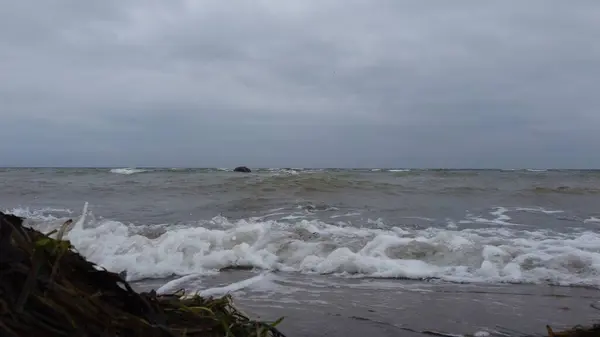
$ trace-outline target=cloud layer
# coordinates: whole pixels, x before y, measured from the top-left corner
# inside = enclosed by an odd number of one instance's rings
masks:
[[[0,115],[4,127],[0,139],[0,155],[5,165],[42,166],[217,166],[378,167],[600,167],[600,156],[595,155],[600,141],[600,22],[600,4],[596,1],[565,2],[557,1],[447,2],[435,4],[392,0],[364,1],[276,1],[108,0],[95,3],[53,0],[41,2],[0,0],[0,75]]]

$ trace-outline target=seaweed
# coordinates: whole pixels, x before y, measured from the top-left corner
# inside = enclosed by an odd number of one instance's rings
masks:
[[[81,336],[98,337],[102,336],[161,337],[260,336],[285,337],[276,327],[281,322],[282,318],[272,322],[263,322],[250,319],[234,306],[231,296],[204,298],[197,295],[186,295],[182,290],[172,294],[159,295],[154,291],[138,293],[118,274],[106,270],[83,258],[63,236],[72,221],[68,221],[57,231],[45,234],[23,225],[23,218],[0,212],[0,336]]]

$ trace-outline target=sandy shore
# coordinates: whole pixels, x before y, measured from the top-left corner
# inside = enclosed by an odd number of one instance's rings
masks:
[[[456,284],[391,280],[358,279],[352,280],[319,276],[268,274],[262,276],[246,271],[233,271],[213,276],[199,277],[174,286],[191,289],[204,289],[205,294],[218,295],[227,292],[232,293],[238,306],[251,315],[266,319],[274,319],[281,316],[287,317],[279,328],[289,336],[346,336],[350,337],[369,336],[415,336],[423,334],[409,331],[436,331],[451,334],[473,334],[477,332],[488,332],[490,336],[534,334],[544,335],[546,323],[557,329],[600,321],[600,312],[589,305],[600,301],[600,291],[594,289],[525,285],[492,285]],[[134,283],[139,290],[156,289],[165,284],[166,280],[153,280]]]

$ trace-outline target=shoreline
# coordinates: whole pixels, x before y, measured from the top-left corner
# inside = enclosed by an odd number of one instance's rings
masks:
[[[282,273],[265,277],[265,282],[242,288],[236,288],[231,293],[241,309],[263,317],[269,317],[275,314],[287,317],[279,328],[290,336],[310,337],[324,335],[332,337],[389,336],[423,336],[422,331],[432,331],[447,336],[482,336],[499,337],[548,336],[546,325],[550,325],[554,331],[567,330],[579,324],[590,326],[598,322],[598,311],[589,306],[600,300],[600,294],[594,289],[537,285],[493,284],[452,284],[441,282],[432,283],[406,280],[359,280],[337,279],[332,282],[331,278],[315,275],[291,275]],[[211,289],[220,289],[229,284],[240,284],[251,278],[256,278],[257,273],[251,271],[231,270],[223,274],[202,277],[202,281],[178,284],[182,287]],[[154,289],[174,279],[135,281],[132,286],[141,289]]]
[[[69,220],[57,232],[57,239],[22,225],[22,218],[0,212],[0,254],[2,266],[2,302],[13,314],[10,320],[3,321],[7,336],[36,335],[43,331],[47,336],[58,336],[66,331],[81,331],[94,324],[95,333],[109,329],[112,315],[124,314],[130,319],[119,328],[144,331],[139,337],[166,330],[187,331],[187,336],[204,336],[207,328],[222,329],[220,321],[226,316],[239,330],[238,336],[256,335],[256,327],[262,328],[265,336],[284,336],[281,331],[287,331],[294,336],[402,336],[419,335],[428,331],[440,334],[469,336],[486,333],[490,336],[596,336],[600,331],[600,326],[592,326],[598,319],[598,311],[587,303],[600,298],[596,290],[563,287],[498,286],[431,284],[415,281],[393,281],[385,288],[385,280],[366,280],[354,280],[352,286],[345,289],[339,285],[332,291],[314,291],[301,280],[285,279],[276,282],[292,282],[296,289],[291,295],[279,294],[268,288],[263,289],[261,297],[251,292],[233,298],[240,308],[258,317],[282,317],[286,319],[272,323],[251,320],[231,305],[229,293],[222,297],[181,299],[181,292],[163,295],[156,295],[159,279],[146,284],[125,282],[118,274],[99,269],[74,251],[69,242],[61,239]],[[253,272],[232,270],[222,274],[214,282],[231,285],[248,277]],[[554,330],[567,329],[578,324],[586,324],[589,330],[557,332],[546,330],[549,324]],[[54,316],[31,323],[33,315],[40,317],[49,312]],[[316,281],[320,276],[298,276]],[[180,322],[173,327],[164,322]],[[132,289],[150,287],[144,292]],[[89,306],[89,311],[81,311],[82,306]],[[510,287],[511,292],[497,291]],[[370,281],[376,287],[366,287]],[[239,287],[234,292],[248,290]],[[281,323],[281,330],[273,326]],[[199,329],[198,324],[209,324]],[[527,290],[520,293],[514,289]]]

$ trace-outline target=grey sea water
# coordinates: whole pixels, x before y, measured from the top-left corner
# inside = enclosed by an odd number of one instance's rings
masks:
[[[453,333],[497,334],[508,329],[526,333],[543,332],[547,323],[559,326],[589,323],[600,315],[590,304],[600,299],[600,171],[553,170],[259,169],[247,175],[226,169],[72,168],[0,169],[1,186],[0,201],[3,210],[29,218],[32,225],[44,230],[54,228],[70,217],[76,222],[67,237],[85,257],[111,270],[127,272],[128,279],[140,289],[200,291],[204,296],[231,293],[245,310],[268,318],[287,317],[282,326],[290,336],[362,336],[366,334],[389,336],[417,335],[409,330],[432,330]]]

